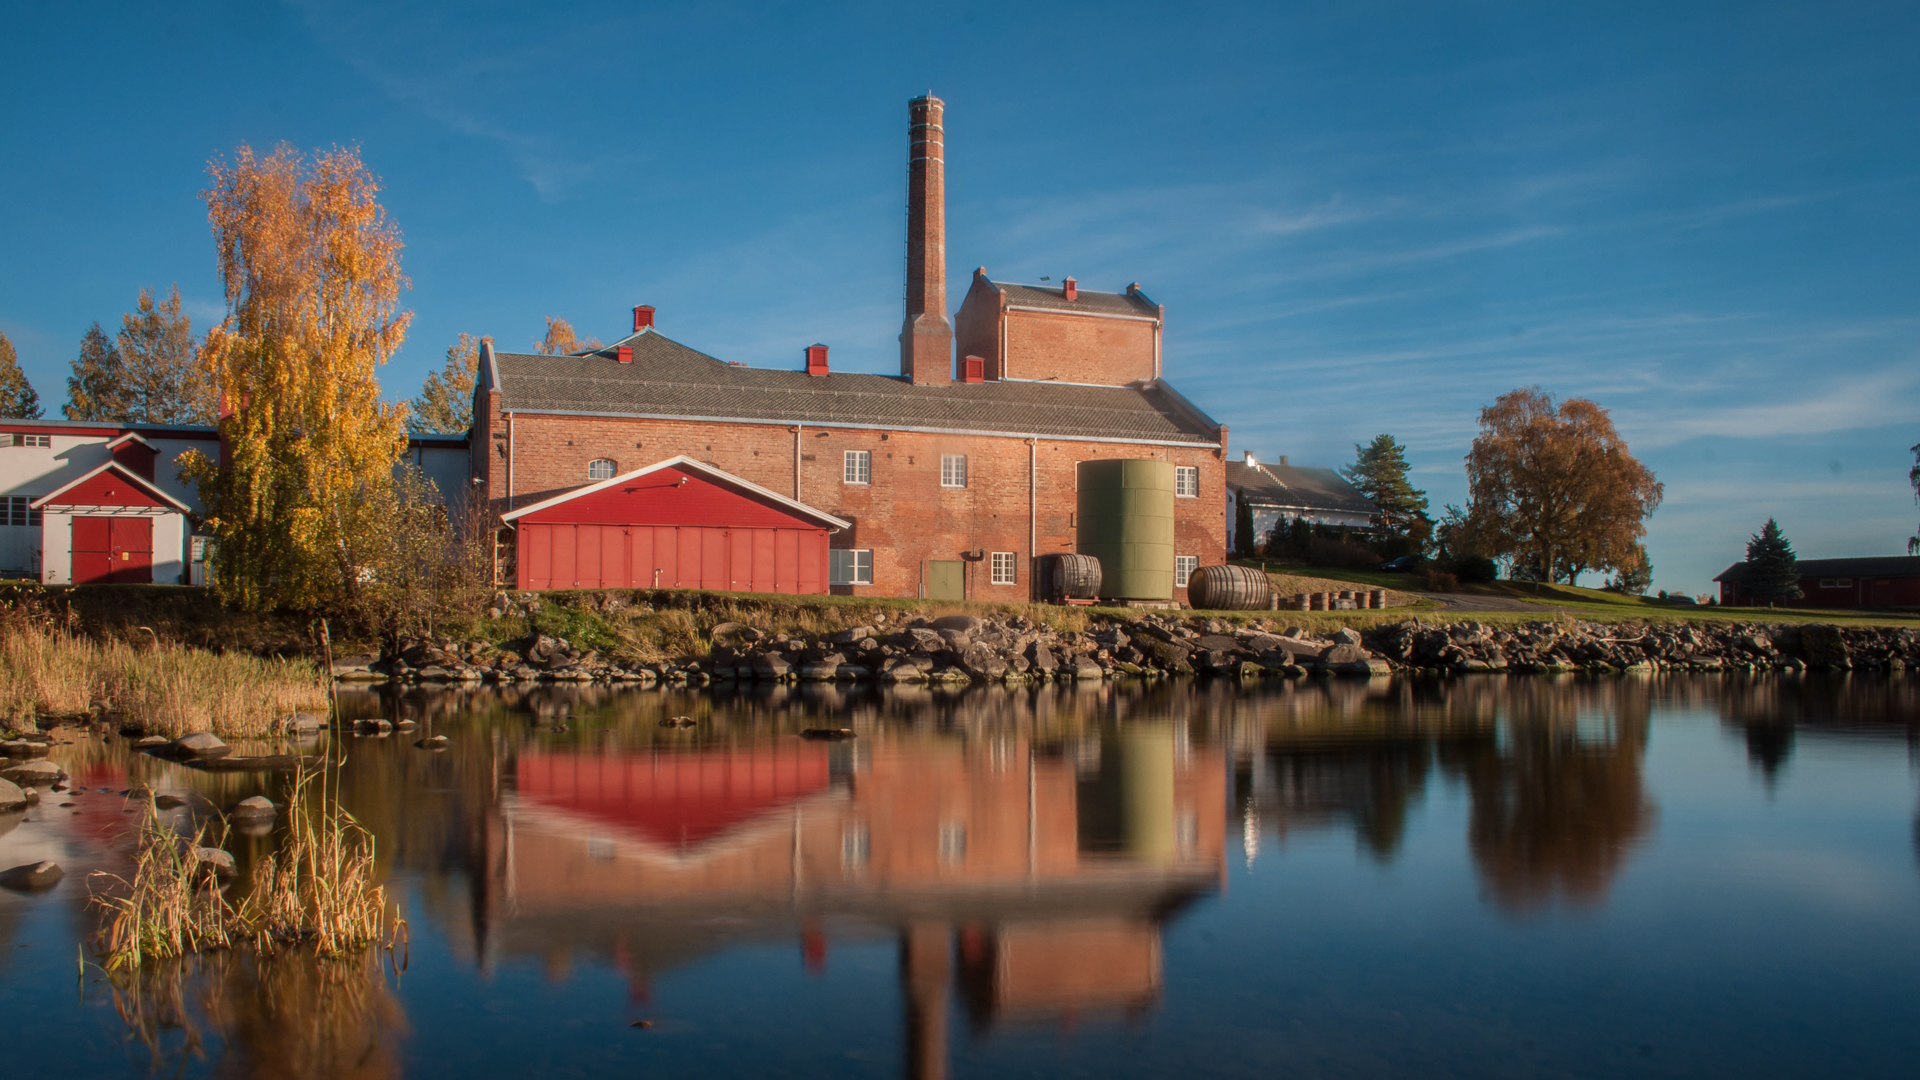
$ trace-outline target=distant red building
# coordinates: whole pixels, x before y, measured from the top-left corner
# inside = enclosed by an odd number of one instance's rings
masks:
[[[1882,609],[1920,608],[1920,557],[1869,557],[1797,561],[1801,599],[1780,602],[1779,606],[1828,609],[1837,608]],[[1757,606],[1744,584],[1745,563],[1736,563],[1714,579],[1720,586],[1720,604],[1730,606]]]

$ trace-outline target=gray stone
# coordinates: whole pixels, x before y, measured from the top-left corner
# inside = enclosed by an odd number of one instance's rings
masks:
[[[419,748],[431,750],[445,750],[450,744],[449,738],[443,735],[433,735],[417,741],[414,745]]]
[[[767,653],[755,658],[753,662],[753,671],[757,677],[779,680],[786,677],[793,671],[793,665],[782,656],[774,653]]]
[[[969,673],[977,678],[989,680],[1003,678],[1008,670],[1008,665],[993,648],[983,643],[976,642],[966,647],[961,656],[961,664]]]
[[[0,811],[14,810],[27,806],[29,802],[26,792],[10,780],[0,779]]]
[[[874,628],[870,626],[855,626],[835,633],[829,640],[835,645],[849,645],[869,639],[874,632]]]
[[[1851,668],[1851,658],[1843,633],[1839,627],[1827,624],[1808,624],[1800,628],[1799,645],[1801,657],[1809,667]]]
[[[985,624],[984,620],[976,616],[968,615],[949,615],[932,620],[931,626],[935,630],[953,630],[969,634],[976,632],[984,628]]]
[[[6,779],[21,784],[53,784],[64,778],[66,774],[57,764],[45,759],[39,759],[16,764],[0,770],[0,779]]]
[[[1073,665],[1073,675],[1076,680],[1095,681],[1105,678],[1105,673],[1098,663],[1084,656],[1075,658]]]
[[[64,877],[64,871],[58,864],[51,861],[41,861],[36,863],[18,865],[0,872],[0,887],[21,891],[38,891],[51,888]]]
[[[44,757],[48,752],[48,744],[43,742],[21,739],[13,739],[0,745],[0,751],[9,757],[24,758]]]
[[[325,719],[315,714],[302,712],[296,712],[289,715],[282,723],[285,730],[296,732],[308,732],[322,730],[326,725]]]
[[[1343,627],[1335,632],[1332,636],[1332,640],[1337,644],[1357,646],[1361,645],[1361,638],[1358,632],[1350,628]]]
[[[822,681],[830,681],[835,680],[840,663],[836,662],[824,661],[802,664],[798,671],[798,677],[803,681],[815,682]]]
[[[155,749],[169,745],[170,741],[163,736],[149,735],[135,741],[134,745],[136,749]]]
[[[253,796],[242,800],[233,807],[229,816],[236,820],[250,820],[271,819],[277,815],[277,809],[271,801],[261,796]]]
[[[209,757],[224,756],[231,753],[230,747],[210,732],[194,732],[174,740],[171,746],[174,753],[184,756]]]
[[[1322,664],[1336,669],[1341,665],[1359,663],[1365,663],[1369,658],[1367,651],[1356,644],[1337,644],[1327,648],[1320,654],[1319,659]]]

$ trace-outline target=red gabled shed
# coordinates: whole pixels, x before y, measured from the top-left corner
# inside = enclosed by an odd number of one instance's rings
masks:
[[[502,520],[516,529],[515,586],[520,589],[676,588],[809,594],[828,593],[828,536],[850,523],[692,458],[680,456],[504,514]]]

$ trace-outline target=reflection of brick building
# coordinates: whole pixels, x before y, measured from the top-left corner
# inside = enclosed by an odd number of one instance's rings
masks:
[[[957,984],[976,1024],[1142,1010],[1157,1000],[1161,983],[1159,920],[1188,898],[1215,888],[1223,871],[1226,767],[1219,749],[1191,749],[1173,723],[1112,727],[1073,756],[1035,751],[1025,735],[821,745],[778,736],[731,748],[687,753],[524,753],[513,766],[514,788],[488,832],[486,886],[505,903],[482,902],[484,931],[507,954],[542,953],[556,969],[580,951],[618,960],[636,983],[744,936],[800,937],[809,963],[824,963],[831,936],[900,934],[914,1075],[937,1075],[944,1067],[944,1015],[950,987]]]

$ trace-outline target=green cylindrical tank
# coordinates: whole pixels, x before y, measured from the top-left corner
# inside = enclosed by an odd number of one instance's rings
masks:
[[[1157,459],[1102,459],[1078,463],[1077,528],[1076,551],[1098,558],[1102,569],[1101,597],[1112,599],[1165,600],[1172,598],[1174,582],[1175,466]]]

